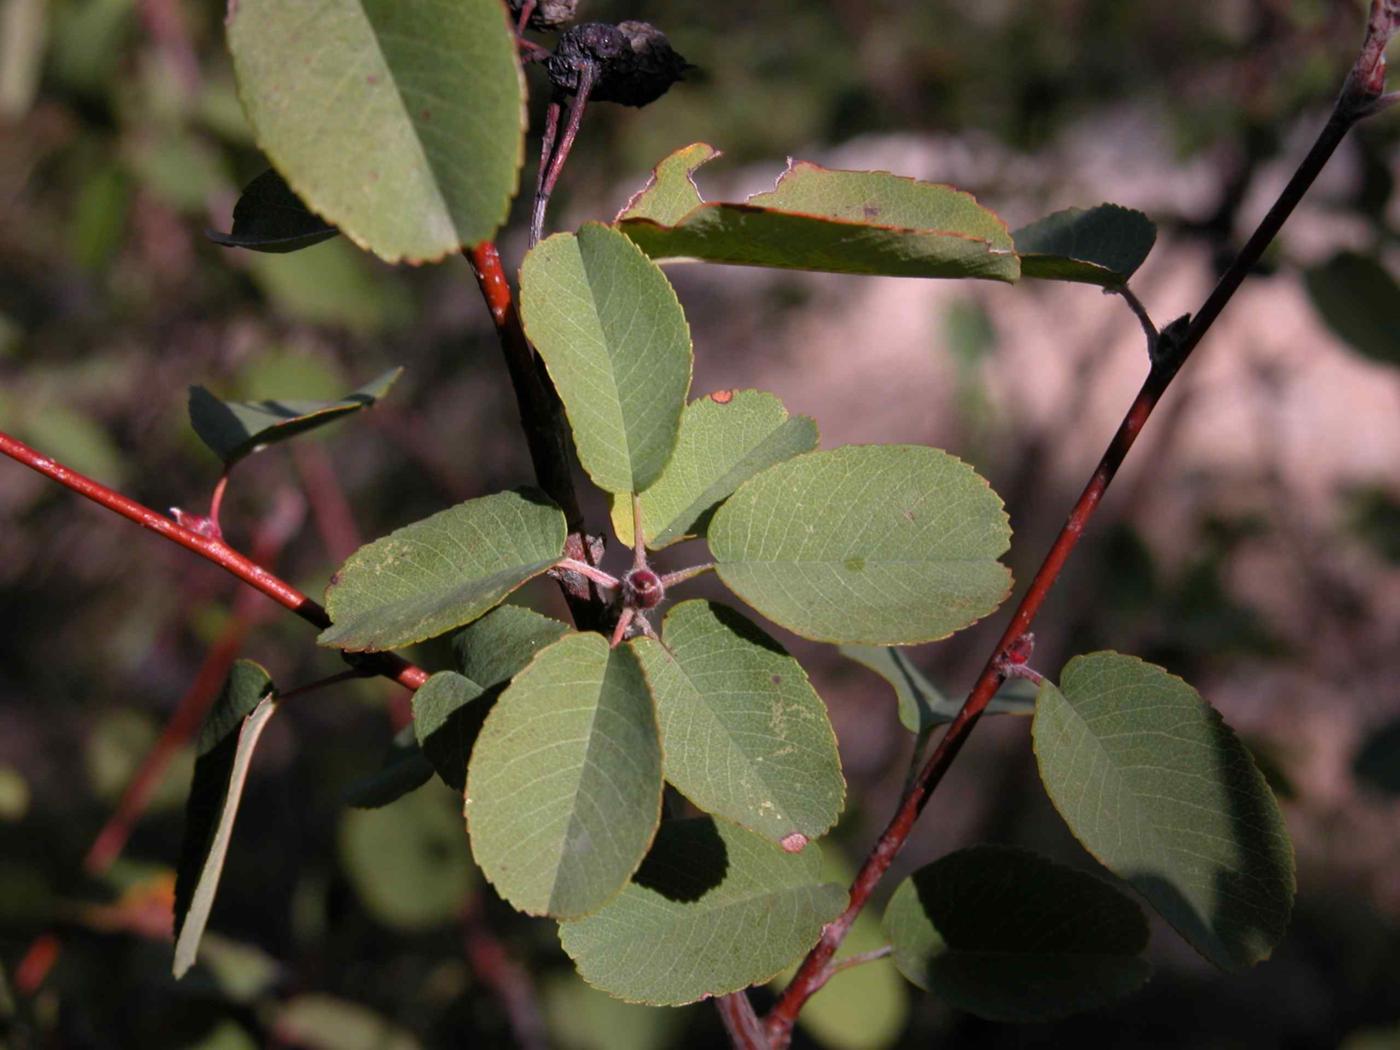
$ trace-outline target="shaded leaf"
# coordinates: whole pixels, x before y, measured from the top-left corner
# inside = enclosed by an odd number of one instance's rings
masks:
[[[403,371],[401,367],[387,372],[336,401],[272,400],[241,402],[220,400],[202,386],[190,386],[188,410],[193,428],[201,440],[227,464],[233,464],[242,458],[267,446],[302,434],[370,406],[386,395]]]
[[[630,199],[616,218],[615,222],[631,219],[647,219],[664,226],[677,224],[689,211],[705,203],[693,179],[693,172],[707,162],[720,156],[720,152],[706,143],[696,143],[671,153],[654,168],[646,186]]]
[[[178,979],[192,967],[212,908],[253,752],[264,728],[276,708],[275,689],[265,669],[249,660],[236,661],[200,730],[194,775],[186,810],[185,830],[175,888],[174,924],[175,942],[173,973]]]
[[[512,590],[557,562],[563,553],[567,525],[561,511],[535,491],[522,489],[470,500],[402,528],[356,551],[333,576],[325,600],[333,624],[319,636],[319,644],[355,651],[394,649],[435,636],[470,622],[502,601]]]
[[[905,653],[898,648],[855,645],[841,645],[839,652],[885,679],[896,691],[899,721],[909,731],[917,734],[954,720],[961,706],[961,701],[948,698],[928,680]],[[1034,689],[1007,689],[1015,683],[1008,683],[988,704],[985,714],[1031,715],[1034,711]]]
[[[1057,864],[1027,850],[1002,846],[979,846],[950,854],[914,873],[900,884],[885,911],[884,926],[894,948],[893,961],[911,981],[957,1007],[991,1020],[1008,1022],[1046,1021],[1101,1007],[1141,987],[1152,969],[1140,956],[1148,944],[1148,926],[1138,905],[1100,878]]]
[[[459,670],[462,675],[484,688],[505,684],[532,660],[536,652],[562,637],[570,629],[566,624],[521,606],[508,604],[496,608],[455,635],[451,643]]]
[[[652,202],[620,217],[619,227],[655,260],[690,258],[713,262],[856,274],[929,277],[973,277],[1013,281],[1020,275],[1019,261],[1005,224],[968,194],[955,189],[880,172],[836,171],[805,162],[791,162],[772,191],[753,196],[745,203],[703,203],[678,218],[675,213],[686,197],[677,180],[717,154],[698,143],[659,164]]]
[[[923,446],[849,446],[841,449],[808,453],[771,467],[745,482],[715,514],[707,534],[721,580],[759,612],[800,635],[822,641],[883,645],[916,643],[944,637],[993,611],[1009,592],[1010,573],[995,559],[1008,548],[1010,532],[1000,499],[972,469],[947,453]]]
[[[205,232],[208,239],[227,247],[239,247],[257,251],[280,253],[292,252],[321,242],[337,235],[339,231],[308,209],[276,171],[268,169],[246,185],[234,207],[232,229],[228,234],[211,230]]]
[[[815,448],[819,439],[816,423],[807,416],[790,417],[775,395],[749,390],[716,393],[688,404],[683,413],[675,449],[661,477],[640,496],[647,546],[653,550],[702,533],[715,506],[731,495],[738,485],[765,468]],[[618,539],[629,547],[634,544],[631,499],[613,499],[611,517]]]
[[[1215,711],[1188,684],[1153,665],[1115,652],[1076,657],[1063,669],[1059,688],[1047,680],[1038,695],[1033,734],[1041,777],[1053,803],[1080,842],[1103,863],[1130,884],[1207,959],[1226,970],[1239,971],[1267,957],[1285,932],[1296,887],[1292,849],[1276,802],[1249,753]]]
[[[245,261],[248,273],[279,317],[312,325],[341,328],[362,336],[405,327],[416,317],[413,297],[398,273],[372,259],[343,239],[335,239],[295,253],[254,253]]]
[[[814,847],[791,855],[742,829],[707,818],[664,823],[641,869],[618,898],[589,918],[560,924],[560,942],[586,982],[626,1001],[676,1006],[765,982],[812,947],[824,926],[846,907],[847,895],[843,887],[819,883],[820,859]]]
[[[573,972],[562,970],[549,976],[542,982],[541,997],[554,1045],[569,1050],[659,1050],[676,1045],[681,1031],[698,1020],[693,1014],[704,1007],[691,1010],[662,1010],[623,1002],[589,986]]]
[[[1400,365],[1400,284],[1377,259],[1351,252],[1340,252],[1322,265],[1309,270],[1304,274],[1306,288],[1318,313],[1336,335],[1365,357],[1389,365]]]
[[[1394,720],[1380,727],[1367,738],[1355,755],[1352,766],[1353,774],[1359,782],[1375,791],[1390,795],[1400,795],[1400,720]]]
[[[477,879],[463,837],[456,797],[437,786],[414,792],[382,808],[345,810],[341,816],[338,836],[341,865],[360,900],[374,919],[398,930],[425,930],[454,920],[461,912]]]
[[[494,236],[516,191],[523,154],[523,87],[513,35],[499,0],[420,0],[412,5],[385,0],[242,0],[229,8],[228,36],[242,100],[260,145],[295,192],[308,206],[360,245],[390,262],[435,260]]]
[[[434,768],[415,740],[412,726],[408,726],[395,735],[379,769],[351,783],[344,791],[346,804],[358,808],[377,808],[388,804],[426,784],[431,779]]]
[[[662,774],[655,713],[642,671],[631,648],[610,649],[603,635],[569,634],[540,652],[497,701],[477,738],[468,775],[466,811],[473,852],[484,873],[505,899],[522,912],[568,917],[593,912],[622,889],[645,855],[660,817]]]
[[[582,465],[599,487],[616,494],[642,492],[656,480],[672,453],[691,377],[692,353],[689,329],[679,301],[664,274],[625,237],[602,224],[587,223],[575,234],[557,234],[540,243],[527,256],[521,268],[521,312],[526,331],[541,355],[564,404]]]
[[[731,608],[704,601],[687,601],[672,607],[665,617],[661,644],[641,637],[633,642],[655,701],[661,734],[666,779],[701,809],[733,821],[793,852],[825,833],[837,820],[845,796],[835,737],[822,700],[812,688],[802,667],[767,635]]]
[[[1156,236],[1156,225],[1143,213],[1114,204],[1102,204],[1089,209],[1070,208],[1057,212],[1019,229],[1013,234],[1016,250],[1020,253],[1022,276],[1087,283],[1110,287],[1124,284],[1140,266],[1152,249]]]
[[[460,792],[465,789],[467,765],[471,750],[494,698],[483,699],[487,690],[464,676],[449,671],[433,674],[413,696],[413,729],[422,753],[430,765],[449,786]]]

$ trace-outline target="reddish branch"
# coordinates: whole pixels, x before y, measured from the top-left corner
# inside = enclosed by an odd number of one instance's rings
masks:
[[[1181,335],[1169,338],[1166,332],[1154,347],[1152,369],[990,656],[964,704],[905,793],[896,812],[865,861],[851,888],[847,910],[824,928],[822,935],[765,1021],[770,1046],[785,1048],[800,1010],[836,971],[830,962],[847,932],[908,838],[917,819],[1003,680],[1015,649],[1019,646],[1118,470],[1172,380],[1267,248],[1355,121],[1373,111],[1384,87],[1384,43],[1376,46],[1379,10],[1400,8],[1393,0],[1375,0],[1367,42],[1327,124],[1272,208]],[[1144,322],[1151,343],[1152,327]]]
[[[221,539],[202,535],[178,524],[173,520],[57,462],[7,434],[0,432],[0,452],[104,507],[205,558],[321,629],[331,626],[329,616],[319,604],[251,559],[237,552]],[[410,689],[417,689],[427,680],[428,672],[390,653],[377,653],[358,657],[355,662],[359,669],[386,677]]]
[[[540,361],[528,341],[496,245],[484,242],[464,253],[471,265],[495,326],[504,355],[536,477],[545,494],[564,511],[569,533],[565,553],[568,558],[595,564],[598,560],[585,536],[584,523],[573,481],[568,436],[562,405]],[[578,628],[603,630],[606,604],[587,580],[576,574],[560,575],[560,585]]]
[[[521,1050],[545,1050],[549,1045],[547,1030],[540,1014],[534,987],[529,974],[509,953],[507,949],[488,924],[478,895],[467,907],[464,917],[464,930],[466,954],[473,971],[494,993],[506,1014],[517,1047]]]

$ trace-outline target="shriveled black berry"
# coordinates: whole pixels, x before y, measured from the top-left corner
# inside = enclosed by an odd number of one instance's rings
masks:
[[[538,30],[552,30],[557,29],[573,21],[578,7],[579,0],[538,0],[531,14],[527,24],[530,28]],[[508,0],[508,4],[514,20],[518,21],[526,0]]]
[[[570,94],[578,92],[581,70],[587,65],[593,66],[594,81],[589,100],[608,101],[638,107],[644,106],[660,97],[692,67],[671,46],[663,33],[647,22],[627,21],[614,26],[602,23],[587,23],[573,27],[562,34],[554,52],[545,62],[546,71],[556,88]]]

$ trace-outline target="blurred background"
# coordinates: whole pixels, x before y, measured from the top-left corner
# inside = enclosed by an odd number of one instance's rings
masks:
[[[251,775],[201,966],[178,985],[169,977],[169,894],[193,756],[176,734],[157,744],[175,712],[197,710],[237,654],[261,661],[285,690],[340,669],[308,627],[207,564],[5,460],[0,478],[0,1041],[18,1047],[374,1048],[538,1045],[616,1049],[723,1044],[712,1007],[652,1010],[615,1003],[575,979],[549,922],[514,916],[475,874],[453,795],[436,781],[384,810],[349,808],[346,790],[378,767],[407,705],[383,680],[351,683],[294,702],[268,730]],[[1400,1048],[1400,290],[1400,116],[1393,112],[1357,130],[1165,401],[1041,617],[1034,665],[1052,677],[1070,655],[1110,646],[1158,662],[1196,685],[1243,734],[1280,795],[1298,853],[1300,893],[1290,934],[1270,962],[1241,977],[1215,974],[1165,926],[1153,927],[1154,981],[1116,1008],[1055,1025],[996,1026],[941,1007],[880,963],[844,974],[812,1002],[797,1039],[805,1047],[1018,1046],[1088,1039],[1111,1046]],[[151,506],[203,510],[220,468],[187,425],[186,387],[201,383],[222,397],[336,397],[399,363],[407,374],[371,413],[250,458],[235,473],[222,519],[229,539],[314,595],[356,545],[457,501],[531,480],[511,393],[486,312],[466,264],[390,269],[340,239],[288,256],[218,249],[203,230],[227,228],[239,187],[265,168],[240,111],[215,0],[0,0],[0,428]],[[1109,200],[1146,211],[1159,225],[1159,244],[1133,284],[1160,324],[1196,307],[1317,131],[1359,40],[1364,4],[1350,0],[954,0],[773,3],[582,0],[588,18],[653,20],[700,70],[645,112],[594,106],[554,202],[553,227],[611,217],[669,151],[702,139],[725,151],[698,179],[711,199],[768,188],[790,155],[837,167],[883,169],[967,188],[1016,226],[1057,208]],[[695,392],[758,386],[819,421],[824,442],[931,442],[977,465],[1006,500],[1017,535],[1009,560],[1022,581],[1032,572],[1146,370],[1141,333],[1129,311],[1092,288],[851,278],[695,266],[670,269],[690,318],[697,354]],[[1020,843],[1088,867],[1039,788],[1024,720],[985,721],[940,791],[885,890],[915,866],[976,840]],[[888,818],[911,748],[885,684],[832,650],[783,635],[832,708],[851,797],[826,861],[844,879]],[[968,688],[1005,615],[912,656],[950,694]],[[129,827],[109,824],[153,748],[172,757]],[[514,599],[562,616],[553,586],[537,581]],[[500,241],[512,271],[524,248],[518,225]],[[449,666],[445,646],[409,654],[429,668]],[[856,937],[876,947],[880,901]]]

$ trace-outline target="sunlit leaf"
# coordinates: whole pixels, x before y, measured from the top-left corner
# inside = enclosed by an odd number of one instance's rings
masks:
[[[704,202],[693,180],[693,171],[721,154],[707,143],[696,143],[673,152],[654,168],[647,185],[633,196],[618,215],[616,221],[631,219],[647,219],[664,226],[676,224],[689,212]]]
[[[1125,283],[1145,260],[1155,243],[1156,227],[1143,213],[1114,204],[1102,204],[1088,210],[1072,208],[1057,212],[1015,231],[1013,235],[1020,256],[1022,276],[1113,286]]]
[[[750,390],[718,392],[689,404],[682,415],[679,434],[673,454],[660,478],[641,497],[643,524],[648,548],[657,549],[703,532],[714,507],[730,495],[743,481],[769,466],[815,448],[819,438],[815,422],[805,416],[790,417],[780,401],[771,394]],[[611,518],[620,542],[633,545],[632,507],[629,497],[613,500]]]
[[[1114,652],[1075,657],[1063,670],[1058,688],[1048,680],[1040,687],[1033,727],[1036,756],[1047,793],[1078,839],[1098,859],[1131,885],[1207,959],[1226,970],[1240,971],[1266,958],[1285,933],[1295,891],[1294,856],[1279,809],[1252,757],[1233,732],[1190,685],[1155,666]]]
[[[496,0],[365,0],[242,0],[230,6],[228,34],[241,96],[260,145],[300,199],[357,243],[390,262],[435,260],[495,235],[516,190],[523,153],[523,91],[515,44],[503,5]]]
[[[842,645],[839,652],[883,678],[895,689],[900,722],[909,731],[917,734],[954,720],[961,706],[961,701],[948,698],[928,680],[905,653],[898,648],[855,645]],[[992,700],[984,711],[988,714],[1032,715],[1034,709],[1035,689],[1009,683]]]
[[[548,568],[562,557],[566,532],[565,516],[553,505],[533,490],[518,490],[470,500],[402,528],[356,551],[332,577],[325,604],[333,622],[319,637],[320,644],[354,651],[394,649],[444,633],[471,621],[495,606],[519,585]]]
[[[1029,851],[1005,846],[980,846],[953,853],[917,871],[899,885],[885,912],[884,925],[894,949],[894,962],[909,979],[954,1006],[992,1020],[1018,1022],[1050,1020],[1105,1005],[1141,987],[1152,969],[1140,956],[1148,942],[1147,922],[1136,904],[1100,878],[1059,865]]]
[[[836,917],[847,904],[845,888],[820,882],[820,859],[816,847],[792,855],[740,828],[703,818],[664,823],[642,867],[620,896],[590,918],[560,924],[560,942],[588,983],[626,1001],[674,1006],[724,994],[770,979],[814,945],[823,925]]]
[[[672,453],[691,377],[692,355],[689,329],[679,301],[664,274],[625,237],[608,227],[589,222],[576,234],[558,234],[540,243],[527,256],[521,270],[521,312],[526,331],[542,356],[566,409],[582,465],[599,487],[616,494],[642,492],[656,480]]]
[[[254,402],[223,401],[201,386],[191,386],[189,393],[189,414],[194,430],[203,442],[228,465],[260,449],[320,427],[368,407],[386,395],[404,370],[396,367],[336,401],[321,401],[268,399]]]
[[[716,513],[706,534],[722,580],[756,610],[792,631],[815,640],[883,645],[916,643],[944,637],[993,611],[1009,593],[1010,573],[996,559],[1009,546],[1010,530],[999,498],[971,468],[942,451],[922,446],[852,446],[805,454],[771,467],[745,482]]]
[[[461,914],[476,879],[462,831],[457,798],[439,786],[433,785],[397,800],[391,805],[373,809],[350,809],[342,812],[338,837],[341,863],[365,909],[383,924],[402,930],[424,930],[449,922]]]
[[[630,647],[611,649],[603,635],[569,634],[540,652],[495,703],[475,743],[468,775],[466,812],[475,859],[500,894],[522,912],[578,917],[598,909],[621,890],[644,857],[659,821],[662,783],[661,754],[654,709],[640,666]]]
[[[698,166],[717,154],[699,143],[678,152],[658,166],[654,182],[620,216],[619,227],[655,260],[690,258],[712,262],[857,274],[929,277],[971,277],[1015,281],[1021,272],[1012,239],[1003,221],[962,190],[884,173],[830,170],[805,162],[791,163],[772,191],[756,195],[744,203],[699,203],[682,184]],[[677,214],[686,202],[694,204],[688,212]]]
[[[339,231],[308,209],[275,170],[268,170],[255,178],[244,188],[234,208],[232,230],[227,234],[212,230],[205,233],[214,242],[229,247],[240,247],[262,252],[285,253],[314,245],[337,235]]]
[[[642,638],[633,642],[655,700],[661,733],[666,779],[701,809],[733,821],[793,852],[825,833],[839,816],[845,794],[835,736],[822,700],[812,688],[802,667],[768,636],[731,608],[703,601],[687,601],[672,608],[665,618],[661,643]]]
[[[175,929],[174,976],[183,976],[196,961],[200,941],[212,908],[252,756],[261,735],[276,707],[275,690],[266,670],[249,660],[236,661],[200,732],[194,776],[186,811],[186,824],[175,890]]]

